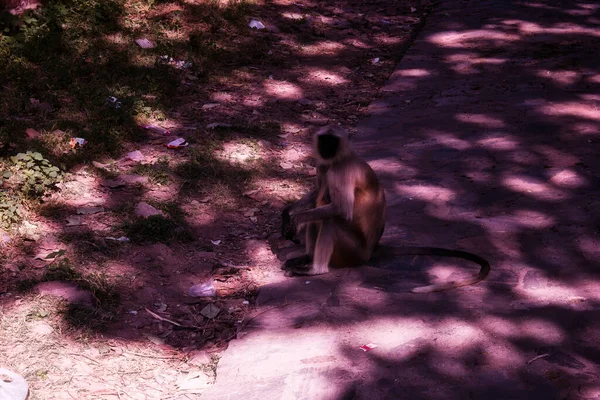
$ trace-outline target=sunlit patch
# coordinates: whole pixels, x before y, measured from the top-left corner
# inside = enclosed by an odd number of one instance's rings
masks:
[[[121,32],[116,32],[118,33],[113,33],[105,35],[104,38],[107,42],[115,44],[129,44],[130,39],[124,36]]]
[[[395,175],[397,174],[403,176],[413,176],[419,173],[417,169],[404,164],[400,162],[394,158],[386,158],[384,159],[380,159],[369,161],[370,166],[379,173],[386,173]]]
[[[397,352],[393,349],[404,343],[401,353],[413,353],[405,347],[412,347],[415,351],[419,351],[421,346],[428,346],[425,341],[416,343],[415,347],[408,345],[412,341],[426,336],[431,332],[431,328],[424,323],[421,318],[414,318],[402,317],[398,315],[391,317],[377,317],[374,315],[369,318],[369,324],[360,324],[354,325],[353,329],[357,337],[368,338],[368,340],[379,345],[379,348],[388,348],[392,350],[392,354],[387,354],[395,357]],[[352,292],[354,289],[346,287],[342,290],[350,297],[354,295]],[[384,301],[379,307],[385,307]],[[373,304],[372,299],[369,304]]]
[[[448,354],[455,354],[464,350],[465,346],[469,347],[474,345],[482,340],[485,334],[477,327],[470,324],[463,319],[449,317],[443,320],[436,328],[446,333],[447,334],[437,336],[437,341],[435,342],[438,350]]]
[[[223,145],[223,150],[217,153],[217,158],[221,159],[221,160],[230,162],[234,164],[243,164],[259,159],[261,156],[258,149],[258,146],[251,146],[247,144],[243,143],[234,142],[230,142]]]
[[[538,211],[532,210],[517,210],[513,215],[515,222],[522,226],[530,228],[543,229],[551,227],[555,224],[555,218],[544,213]]]
[[[519,142],[515,139],[509,136],[504,136],[500,137],[495,137],[483,139],[479,140],[477,143],[488,150],[507,151],[516,149],[519,145]]]
[[[300,50],[304,55],[311,56],[317,56],[330,55],[334,56],[338,54],[343,51],[347,47],[343,44],[338,42],[328,41],[324,41],[315,44],[309,45],[303,45]]]
[[[297,163],[305,159],[310,155],[310,149],[307,145],[303,148],[297,149],[297,147],[291,148],[285,148],[280,155],[282,162]]]
[[[210,95],[210,99],[215,102],[222,103],[235,103],[235,99],[231,93],[223,92],[216,92]]]
[[[455,117],[458,121],[475,124],[490,128],[501,128],[505,126],[504,122],[500,119],[489,116],[482,114],[459,113]]]
[[[298,21],[296,20],[301,20],[305,18],[305,15],[300,13],[286,12],[285,12],[281,14],[284,18],[293,20]]]
[[[581,176],[576,172],[570,169],[565,169],[557,173],[549,180],[557,186],[567,188],[580,188],[586,186],[588,182],[585,178]]]
[[[586,236],[581,238],[577,241],[577,245],[584,255],[590,260],[596,261],[600,259],[600,238],[595,238]]]
[[[521,335],[524,335],[546,344],[558,344],[565,340],[565,335],[564,331],[553,323],[546,320],[536,319],[530,319],[532,318],[521,321],[520,330]]]
[[[348,80],[337,74],[333,72],[321,69],[314,69],[311,71],[309,71],[305,78],[302,78],[301,81],[311,82],[314,81],[333,86],[344,84],[349,82]]]
[[[493,365],[497,368],[505,367],[506,368],[513,368],[517,365],[522,365],[525,361],[523,354],[522,349],[516,347],[507,341],[504,340],[500,342],[487,341],[485,346],[486,350],[485,352],[487,364],[489,365]]]
[[[473,273],[473,272],[467,269],[464,265],[454,264],[450,261],[445,262],[441,261],[436,261],[435,264],[428,268],[427,268],[426,272],[436,278],[431,283],[441,283],[446,282],[457,279],[465,279],[470,277]]]
[[[456,195],[454,191],[446,188],[430,185],[423,185],[415,186],[399,184],[396,184],[396,190],[402,194],[425,201],[434,202],[445,202],[454,199]]]
[[[591,83],[600,83],[600,74],[594,74],[596,75],[591,75],[587,77],[587,80]]]
[[[189,37],[188,33],[183,30],[166,30],[166,29],[161,32],[165,35],[163,36],[170,41],[178,41],[185,42]]]
[[[488,57],[478,57],[473,60],[474,65],[475,64],[483,64],[500,65],[505,63],[509,60],[504,58]]]
[[[517,26],[521,33],[531,35],[547,34],[562,35],[576,35],[578,34],[596,37],[600,37],[600,33],[595,29],[582,26],[577,24],[564,22],[556,24],[552,26],[543,26],[529,21],[517,20],[506,20],[502,22],[506,25]],[[533,6],[531,2],[528,6]],[[548,8],[546,4],[543,8]],[[561,13],[565,11],[561,9]]]
[[[504,186],[514,191],[526,194],[539,199],[553,201],[562,200],[568,197],[565,192],[553,188],[546,183],[542,182],[535,178],[527,176],[511,175],[513,176],[508,176],[502,179]]]
[[[491,334],[495,335],[502,336],[509,338],[513,337],[518,336],[518,325],[505,318],[487,315],[481,319],[480,324],[483,328],[488,330]]]
[[[270,95],[279,99],[292,100],[300,100],[303,96],[303,92],[301,88],[297,85],[284,81],[279,81],[270,79],[263,82],[266,92]]]
[[[488,216],[483,219],[477,219],[477,222],[490,232],[496,232],[500,233],[509,232],[518,232],[523,230],[523,228],[532,229],[546,229],[556,224],[555,218],[540,212],[532,210],[517,210],[511,215]]]
[[[378,34],[380,35],[375,35],[374,39],[373,37],[375,43],[386,46],[395,45],[401,43],[403,43],[405,39],[401,36],[390,36],[386,34]]]
[[[282,123],[281,124],[281,131],[285,134],[294,134],[299,133],[303,131],[303,127],[301,124],[297,124],[288,122],[284,122]]]
[[[579,80],[581,73],[574,71],[553,71],[541,70],[536,72],[536,75],[541,78],[553,80],[556,84],[564,86],[575,84]]]
[[[372,46],[358,39],[354,38],[349,38],[344,41],[345,45],[352,46],[357,48],[366,49],[370,49]]]
[[[447,147],[454,149],[461,150],[466,150],[472,147],[471,143],[465,140],[456,137],[455,135],[443,132],[429,132],[427,135],[435,139],[438,143],[442,144]]]
[[[430,75],[430,72],[424,69],[402,69],[395,72],[395,75],[399,75],[405,77],[425,77]]]
[[[464,62],[471,63],[471,59],[472,60],[478,57],[478,54],[473,52],[462,52],[458,53],[454,53],[449,55],[445,57],[445,61],[447,62],[454,63]]]
[[[546,115],[565,116],[571,116],[593,120],[600,121],[600,112],[598,112],[597,106],[585,104],[578,102],[565,102],[561,103],[555,103],[541,107],[541,111]]]
[[[462,31],[458,32],[454,31],[449,31],[429,36],[428,41],[441,47],[466,48],[471,43],[479,41],[485,41],[490,44],[497,46],[520,40],[520,36],[513,34],[491,30],[471,30],[467,31]]]
[[[265,105],[266,100],[264,97],[257,94],[249,94],[242,99],[242,104],[247,107],[252,108],[257,108],[261,107]]]

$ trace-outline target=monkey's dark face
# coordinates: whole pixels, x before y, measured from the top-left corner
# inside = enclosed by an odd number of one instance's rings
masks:
[[[338,136],[329,134],[318,135],[317,142],[317,147],[319,155],[325,160],[333,158],[337,155],[339,150],[340,144],[340,139]]]

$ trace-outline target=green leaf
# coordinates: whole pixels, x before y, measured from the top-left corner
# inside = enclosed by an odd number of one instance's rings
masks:
[[[33,159],[38,160],[43,160],[44,158],[41,153],[37,152],[33,153],[32,154]]]
[[[13,176],[12,172],[8,171],[5,171],[3,174],[3,178],[8,179]]]

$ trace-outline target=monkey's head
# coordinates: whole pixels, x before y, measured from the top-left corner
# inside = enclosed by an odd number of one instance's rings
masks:
[[[351,153],[347,132],[341,128],[329,125],[319,129],[314,136],[314,156],[320,163],[331,164],[342,159]]]

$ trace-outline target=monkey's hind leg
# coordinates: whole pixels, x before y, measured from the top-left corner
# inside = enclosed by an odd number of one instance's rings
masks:
[[[327,220],[319,223],[312,224],[307,227],[307,238],[306,249],[308,253],[305,257],[312,258],[312,263],[307,263],[303,265],[299,265],[302,260],[298,258],[285,263],[283,269],[286,269],[286,276],[299,275],[315,275],[329,273],[329,263],[334,250],[337,226],[335,222],[331,220]]]

